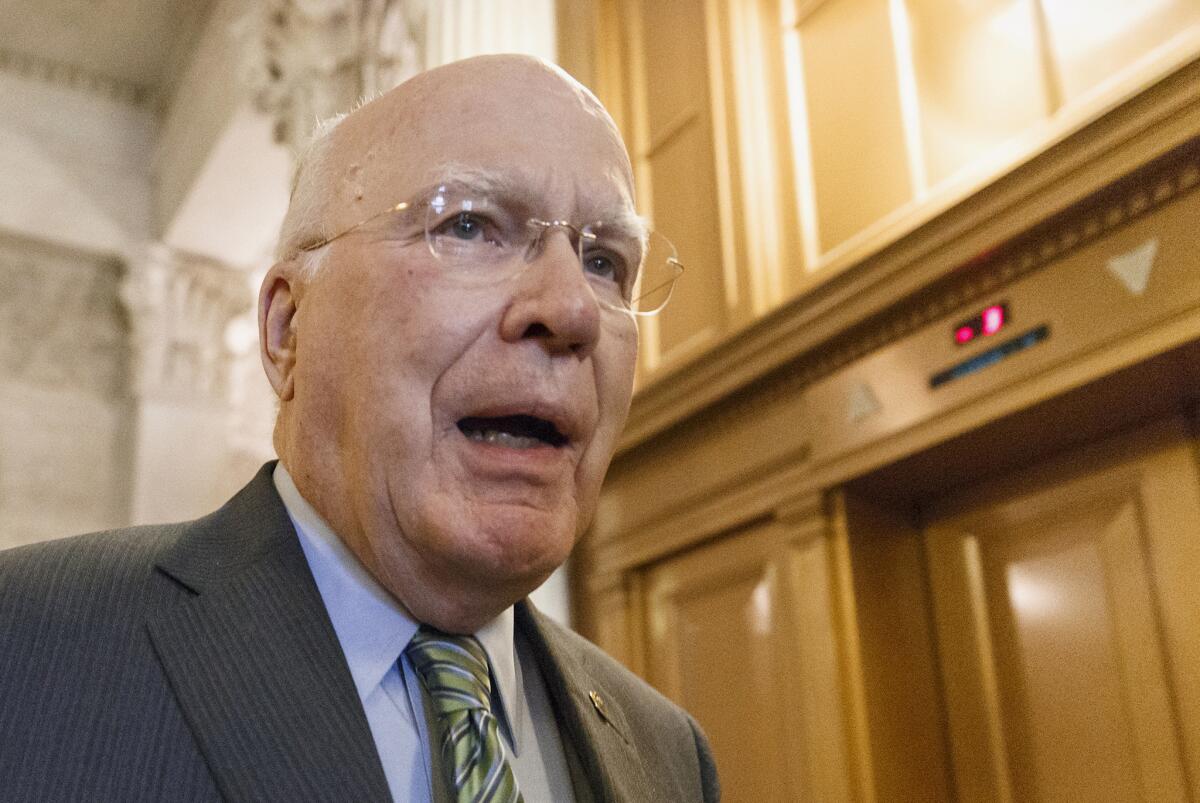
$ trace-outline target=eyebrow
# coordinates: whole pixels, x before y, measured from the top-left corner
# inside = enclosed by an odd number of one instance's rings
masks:
[[[454,163],[444,163],[437,168],[436,174],[453,177],[455,185],[486,194],[494,198],[501,198],[518,202],[529,210],[536,210],[542,205],[541,198],[524,182],[510,173],[494,169],[466,166]],[[644,246],[649,236],[649,228],[645,219],[623,204],[613,215],[603,215],[575,223],[590,223],[600,219],[619,234],[637,240]],[[427,202],[439,184],[417,196]],[[583,197],[587,193],[578,193]]]

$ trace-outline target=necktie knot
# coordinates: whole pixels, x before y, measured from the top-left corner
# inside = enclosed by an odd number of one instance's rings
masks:
[[[447,779],[459,803],[521,803],[522,799],[513,772],[506,759],[490,704],[491,684],[486,653],[475,637],[446,634],[423,625],[406,648],[406,654],[416,671],[438,717],[437,728]]]
[[[486,653],[479,642],[472,636],[461,636],[443,633],[423,625],[410,642],[406,651],[437,711],[443,715],[465,709],[482,709],[490,711],[491,684]]]

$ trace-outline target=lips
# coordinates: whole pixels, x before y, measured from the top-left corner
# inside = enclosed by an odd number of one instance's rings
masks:
[[[567,445],[571,440],[554,420],[527,413],[482,416],[474,415],[459,419],[456,426],[470,440],[511,448],[524,449],[543,447],[559,448]]]

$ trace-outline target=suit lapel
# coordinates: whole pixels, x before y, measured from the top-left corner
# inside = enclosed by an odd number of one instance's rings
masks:
[[[159,569],[192,593],[148,621],[150,636],[185,716],[224,796],[233,799],[280,800],[390,800],[387,784],[366,719],[336,637],[288,517],[272,485],[269,463],[243,491],[217,513],[192,525]]]
[[[589,787],[579,799],[617,802],[653,799],[653,792],[641,760],[633,746],[630,730],[624,714],[604,687],[588,672],[570,646],[527,600],[516,606],[516,623],[531,645],[556,711],[567,751],[573,750]]]

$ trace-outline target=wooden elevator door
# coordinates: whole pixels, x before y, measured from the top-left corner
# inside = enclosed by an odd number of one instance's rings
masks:
[[[922,506],[929,577],[956,797],[963,801],[1183,801],[1200,798],[1200,526],[1200,486],[1194,441],[1179,420],[1124,435]]]
[[[837,689],[822,686],[819,681],[805,682],[801,665],[834,663],[832,633],[813,641],[812,648],[801,658],[794,633],[807,610],[820,603],[825,555],[819,544],[796,545],[779,525],[763,522],[652,566],[644,575],[647,678],[665,694],[683,705],[695,716],[708,735],[720,775],[724,802],[766,803],[850,798],[835,748],[844,738],[836,716],[823,715],[823,706],[836,703]],[[824,796],[805,781],[819,776]],[[796,712],[803,710],[813,713],[803,722]],[[818,602],[807,602],[799,587]],[[823,745],[815,750],[805,750],[805,744]]]

